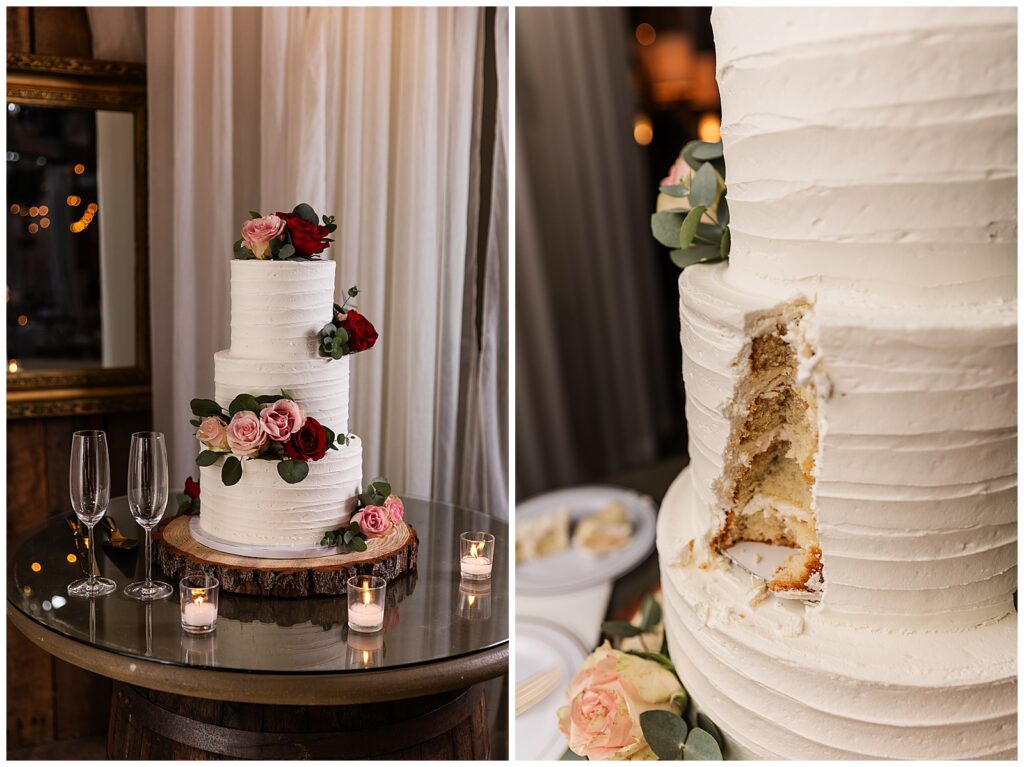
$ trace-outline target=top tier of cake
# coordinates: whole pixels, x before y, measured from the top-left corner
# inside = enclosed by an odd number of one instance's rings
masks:
[[[231,260],[231,338],[230,357],[237,359],[288,361],[316,359],[317,332],[331,321],[335,287],[335,262],[330,260],[314,261],[236,260]]]
[[[729,281],[750,288],[765,280],[795,282],[821,300],[845,301],[859,293],[870,303],[932,305],[989,302],[1016,297],[1016,10],[1012,8],[716,8],[713,12],[732,235]]]

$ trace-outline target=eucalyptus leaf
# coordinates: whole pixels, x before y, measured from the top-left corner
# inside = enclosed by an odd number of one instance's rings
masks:
[[[697,171],[705,162],[693,156],[695,151],[703,142],[699,140],[692,140],[685,145],[680,153],[686,163],[692,170]]]
[[[189,423],[194,427],[198,427],[201,425],[201,421],[198,419],[190,419]]]
[[[375,477],[366,488],[367,492],[374,495],[385,497],[391,494],[391,486],[388,480],[383,477]]]
[[[280,398],[276,395],[271,394],[267,395],[261,395],[255,398],[260,405],[271,404],[277,401]]]
[[[292,257],[295,253],[295,247],[290,243],[282,245],[278,253],[277,258],[281,260],[286,260]]]
[[[303,220],[315,225],[319,225],[319,219],[314,209],[309,205],[305,203],[300,203],[293,209],[292,214]]]
[[[661,607],[657,600],[651,595],[647,594],[644,598],[642,609],[640,626],[646,632],[654,630],[661,621],[662,613]]]
[[[714,263],[723,260],[720,253],[720,249],[714,246],[708,245],[697,245],[685,250],[672,250],[670,256],[674,264],[680,268],[684,269],[692,265],[700,263]]]
[[[729,209],[727,202],[724,191],[716,207],[716,218],[718,222],[723,228],[727,228],[730,220]]]
[[[719,745],[720,749],[724,749],[725,745],[723,736],[716,725],[702,712],[698,712],[697,717],[697,727],[709,733]]]
[[[690,186],[689,200],[692,206],[703,206],[706,210],[717,196],[718,178],[713,167],[709,165],[703,165],[695,174]]]
[[[305,461],[293,460],[283,460],[278,463],[277,470],[280,477],[286,482],[290,484],[295,484],[300,482],[305,479],[309,472],[309,466]]]
[[[674,674],[676,674],[674,665],[669,657],[661,653],[632,650],[627,653],[657,663]]]
[[[196,464],[202,467],[210,466],[218,460],[219,454],[210,450],[202,450],[196,458]]]
[[[242,468],[241,463],[237,457],[233,456],[229,456],[222,467],[221,478],[224,485],[229,487],[235,485],[242,478]]]
[[[196,398],[191,400],[190,405],[193,414],[201,418],[212,416],[221,416],[223,413],[221,406],[215,401],[207,399],[200,399]]]
[[[687,740],[688,729],[685,721],[672,712],[661,710],[644,711],[640,716],[640,723],[645,740],[660,760],[678,760]]]
[[[601,627],[603,633],[609,636],[622,637],[633,637],[642,635],[644,632],[641,628],[624,621],[604,621]]]
[[[652,233],[659,243],[670,248],[678,248],[680,227],[689,211],[683,210],[673,210],[671,211],[662,211],[652,214],[651,221]]]
[[[723,259],[728,258],[731,248],[731,235],[729,229],[725,229],[721,238],[719,250],[720,255]]]
[[[587,761],[586,757],[581,756],[577,754],[570,749],[566,749],[565,753],[564,753],[560,759],[560,761]]]
[[[355,535],[350,531],[346,530],[343,535],[342,541],[347,545],[351,542]]]
[[[710,142],[702,142],[693,149],[692,156],[696,159],[708,161],[723,157],[723,150],[722,141],[712,143]]]
[[[685,689],[681,689],[673,694],[670,699],[671,702],[678,707],[681,715],[685,714],[689,701],[688,694]]]
[[[694,728],[686,739],[683,754],[683,759],[700,761],[723,760],[722,753],[718,743],[712,735],[700,728]]]
[[[262,218],[261,214],[258,212],[250,210],[249,213],[250,219],[258,219]]]
[[[719,242],[723,232],[723,228],[716,224],[706,223],[702,222],[698,224],[696,235],[701,238],[713,241],[715,243]]]
[[[680,248],[685,250],[690,246],[696,234],[701,217],[707,209],[704,205],[698,205],[688,212],[680,227],[679,238]]]
[[[681,198],[685,198],[689,193],[688,188],[682,184],[677,184],[673,185],[666,185],[659,188],[660,192],[672,197]]]
[[[360,552],[365,552],[367,549],[367,545],[364,539],[360,537],[354,537],[350,544],[350,548],[355,551]]]
[[[260,410],[260,404],[256,397],[252,395],[243,393],[235,397],[230,404],[229,409],[229,413],[233,416],[239,412],[250,411],[258,414]]]

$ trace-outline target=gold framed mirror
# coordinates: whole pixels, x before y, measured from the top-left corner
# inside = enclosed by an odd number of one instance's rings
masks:
[[[140,64],[15,53],[7,54],[8,197],[7,204],[7,342],[7,418],[149,409],[151,393],[148,294],[146,68]]]

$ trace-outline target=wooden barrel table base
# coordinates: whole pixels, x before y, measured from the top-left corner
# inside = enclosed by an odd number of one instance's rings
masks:
[[[415,568],[418,554],[418,538],[412,526],[403,522],[385,535],[367,540],[367,551],[333,555],[311,559],[262,559],[229,554],[212,549],[195,540],[189,532],[189,516],[178,516],[160,526],[154,534],[158,564],[169,577],[180,577],[191,572],[201,572],[216,576],[225,592],[282,597],[301,597],[345,594],[347,579],[359,575],[375,575],[390,581]]]
[[[489,758],[489,737],[482,686],[392,702],[334,706],[289,706],[215,701],[155,691],[114,682],[107,750],[110,759],[324,759],[339,760],[387,758],[444,760],[463,759],[484,760]]]

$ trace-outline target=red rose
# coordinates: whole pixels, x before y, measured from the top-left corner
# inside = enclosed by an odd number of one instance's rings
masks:
[[[200,494],[200,486],[198,482],[193,481],[191,477],[188,477],[185,482],[184,493],[193,500],[199,499]]]
[[[330,241],[326,239],[330,232],[327,227],[312,223],[289,213],[277,212],[277,216],[284,220],[297,255],[309,257],[321,252],[330,245]]]
[[[373,346],[378,338],[378,333],[369,321],[355,310],[350,310],[345,313],[345,317],[339,325],[349,333],[348,348],[350,353],[358,352],[369,349]]]
[[[289,441],[285,443],[285,451],[289,458],[296,460],[309,461],[317,461],[325,456],[327,449],[326,429],[313,417],[307,417],[305,423],[300,430],[292,435]]]

